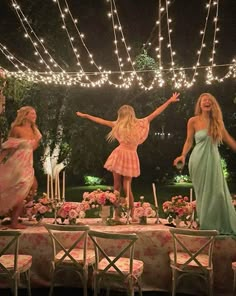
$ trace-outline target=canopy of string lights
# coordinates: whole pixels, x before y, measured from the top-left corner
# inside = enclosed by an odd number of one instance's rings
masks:
[[[184,1],[166,0],[144,1],[146,6],[153,5],[149,7],[153,22],[149,35],[139,50],[139,54],[131,47],[132,41],[126,35],[126,28],[128,24],[123,21],[122,5],[119,5],[120,0],[97,0],[102,8],[99,13],[104,15],[104,23],[106,15],[106,28],[111,34],[110,42],[112,50],[109,58],[112,62],[112,66],[101,64],[96,51],[103,51],[107,44],[99,44],[94,47],[90,40],[89,32],[85,35],[82,31],[80,10],[76,10],[74,1],[66,0],[44,0],[52,5],[48,15],[52,12],[57,14],[59,27],[54,30],[55,35],[58,29],[63,32],[65,38],[62,45],[66,47],[74,61],[73,66],[70,66],[70,61],[62,62],[58,52],[63,51],[52,47],[48,38],[48,32],[44,37],[41,31],[39,35],[32,15],[28,15],[27,8],[22,0],[8,0],[9,9],[14,16],[20,26],[16,34],[21,34],[22,40],[28,48],[31,48],[31,55],[23,59],[17,50],[13,50],[0,38],[0,67],[6,76],[38,83],[53,84],[70,86],[77,85],[84,87],[100,87],[106,84],[119,88],[129,88],[135,84],[145,90],[149,90],[164,86],[168,80],[175,89],[192,87],[202,74],[206,83],[222,82],[226,79],[236,79],[236,59],[232,50],[230,56],[225,55],[224,61],[219,63],[217,51],[222,46],[220,38],[221,27],[224,27],[224,35],[227,35],[227,24],[223,21],[226,14],[225,10],[230,8],[222,5],[220,0],[209,0],[199,1],[199,6],[203,4],[201,17],[195,17],[197,21],[195,24],[198,30],[198,35],[193,34],[192,38],[197,47],[192,49],[192,64],[180,64],[184,59],[179,57],[184,54],[184,50],[191,45],[182,43],[182,49],[176,50],[175,45],[181,36],[175,32],[175,25],[184,18],[184,13],[180,13]],[[139,67],[138,60],[142,54],[153,61],[152,67]],[[129,11],[130,15],[136,13],[135,9]],[[99,36],[96,36],[96,42],[99,43]],[[232,37],[229,29],[228,38]],[[94,22],[93,17],[88,22]],[[191,11],[194,17],[195,11]],[[147,74],[149,79],[144,78]],[[236,9],[236,2],[233,7]],[[46,5],[41,0],[42,5]],[[184,30],[182,34],[187,34]],[[227,46],[224,41],[223,46]],[[187,20],[185,26],[188,26]]]

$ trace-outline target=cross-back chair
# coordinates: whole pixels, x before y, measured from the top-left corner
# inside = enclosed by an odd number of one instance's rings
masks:
[[[31,296],[30,277],[30,270],[32,263],[32,256],[19,254],[19,242],[21,234],[21,231],[13,230],[0,230],[1,243],[0,246],[0,277],[7,279],[13,292],[14,296],[18,296],[18,285],[20,278],[21,274],[25,276],[25,279],[27,283],[28,295]]]
[[[51,262],[52,266],[52,274],[51,285],[49,295],[52,295],[55,281],[56,274],[67,269],[74,272],[79,275],[81,281],[83,286],[83,295],[86,296],[87,294],[88,268],[95,263],[95,254],[94,249],[87,249],[87,240],[88,236],[89,226],[85,225],[65,225],[49,224],[45,224],[45,227],[49,233],[51,239],[52,245],[52,258]]]
[[[199,277],[205,280],[207,287],[208,295],[213,295],[213,264],[212,260],[213,250],[215,238],[219,233],[215,230],[194,230],[177,228],[169,229],[173,239],[174,251],[169,254],[170,261],[170,265],[172,270],[172,296],[176,296],[176,288],[179,280],[185,276],[190,275],[194,275]],[[193,243],[193,239],[198,239],[194,245]]]
[[[107,290],[107,294],[108,296],[111,286],[115,283],[121,283],[127,289],[128,295],[134,295],[134,288],[137,287],[139,291],[139,295],[142,296],[141,281],[141,276],[143,272],[144,265],[143,261],[134,259],[134,251],[135,243],[139,237],[134,233],[128,234],[112,233],[96,231],[89,231],[89,236],[94,244],[96,259],[94,270],[93,284],[94,292],[94,296],[98,295],[100,288],[101,281],[105,281],[105,285],[104,285]]]

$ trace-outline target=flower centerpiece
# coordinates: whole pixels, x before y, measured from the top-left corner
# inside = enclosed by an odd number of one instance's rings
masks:
[[[86,203],[88,208],[97,208],[103,206],[117,206],[119,203],[119,199],[120,195],[118,191],[110,192],[112,191],[106,190],[108,191],[103,191],[99,189],[96,190],[91,192],[84,192],[83,197],[83,203]]]
[[[48,197],[46,193],[43,193],[43,196],[36,201],[31,201],[25,204],[25,208],[26,216],[31,220],[34,216],[38,222],[39,221],[43,219],[46,215],[46,214],[54,212],[53,211],[53,206],[52,202]]]
[[[187,196],[183,197],[182,195],[177,195],[179,196],[172,196],[171,201],[167,201],[163,203],[163,210],[164,212],[167,216],[168,222],[171,223],[175,220],[183,221],[187,226],[187,222],[191,220],[192,214],[195,208],[195,202],[189,202],[189,198]]]
[[[108,218],[112,216],[111,206],[114,207],[118,207],[120,202],[120,194],[117,190],[113,192],[109,190],[103,191],[100,189],[98,189],[91,192],[84,192],[83,197],[83,203],[85,204],[87,209],[97,209],[99,210],[99,214],[102,219],[103,223],[106,224]]]
[[[141,196],[139,202],[134,202],[134,219],[137,220],[135,219],[139,220],[140,224],[147,224],[147,218],[150,217],[154,217],[156,216],[156,212],[153,208],[153,207],[149,202],[145,202],[144,200],[144,196]]]
[[[78,218],[84,218],[86,214],[86,206],[84,203],[74,202],[64,202],[57,212],[57,217],[61,219],[62,223],[68,218],[69,224],[76,224],[77,217]]]

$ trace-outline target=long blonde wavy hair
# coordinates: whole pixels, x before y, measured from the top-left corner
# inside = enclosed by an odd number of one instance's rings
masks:
[[[14,127],[19,126],[23,126],[27,120],[26,117],[30,111],[35,110],[33,107],[29,106],[24,106],[17,110],[17,115],[15,119],[12,123],[11,126],[11,131],[10,129],[9,135],[10,135]],[[35,135],[39,132],[37,125],[33,122],[32,121],[31,126],[32,130]]]
[[[202,111],[201,106],[201,101],[203,97],[207,97],[211,102],[212,103],[212,107],[209,116],[210,116],[210,120],[208,133],[212,138],[214,143],[221,143],[223,137],[222,133],[224,128],[223,118],[221,109],[216,99],[212,94],[208,93],[203,93],[199,96],[195,109],[195,115],[201,115]]]
[[[132,136],[134,132],[133,126],[134,127],[138,119],[136,117],[134,109],[129,105],[124,105],[120,107],[118,111],[118,116],[116,122],[114,126],[107,136],[107,140],[110,142],[114,141],[116,137],[114,136],[118,133],[116,132],[122,131],[122,135],[124,138],[125,139]],[[136,136],[135,134],[134,137]]]

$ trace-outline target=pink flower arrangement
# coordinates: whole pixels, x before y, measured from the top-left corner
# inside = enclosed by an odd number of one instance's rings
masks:
[[[187,225],[187,221],[190,221],[191,217],[192,214],[196,206],[195,202],[189,202],[189,198],[187,196],[183,197],[180,194],[179,196],[175,196],[171,198],[171,201],[167,201],[163,203],[162,207],[164,212],[167,216],[168,222],[170,223],[175,219],[178,217],[181,221],[184,221]]]
[[[82,202],[87,209],[94,208],[106,205],[112,205],[117,206],[119,205],[120,195],[118,191],[110,192],[112,191],[103,191],[99,189],[96,190],[91,192],[84,192],[83,197],[83,202]]]
[[[26,216],[30,218],[28,219],[32,219],[34,216],[38,222],[39,221],[44,218],[47,213],[52,213],[53,209],[53,205],[50,199],[48,198],[46,193],[43,193],[43,196],[36,201],[38,202],[32,201],[31,201],[25,204],[25,208]]]
[[[57,212],[57,217],[61,218],[62,222],[64,222],[64,220],[68,219],[70,224],[76,224],[76,219],[79,218],[84,218],[85,216],[86,209],[87,209],[85,204],[84,203],[74,202],[65,202]]]
[[[142,195],[139,202],[134,202],[134,217],[135,219],[139,219],[143,217],[155,217],[156,215],[156,213],[152,206],[149,202],[144,202],[144,198]]]

